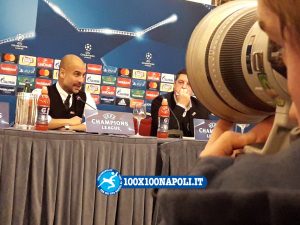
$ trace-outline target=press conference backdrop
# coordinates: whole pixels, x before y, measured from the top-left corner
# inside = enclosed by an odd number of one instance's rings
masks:
[[[130,107],[137,102],[146,103],[149,111],[152,99],[159,95],[173,90],[174,74],[185,66],[185,54],[188,41],[195,26],[212,8],[211,6],[183,0],[158,0],[146,1],[132,0],[125,1],[119,0],[106,1],[102,0],[79,0],[75,2],[70,0],[59,1],[33,0],[22,2],[16,0],[8,1],[0,0],[1,7],[0,34],[0,51],[1,55],[0,70],[0,101],[10,102],[10,121],[14,119],[15,97],[16,93],[22,89],[26,80],[30,81],[32,89],[57,82],[59,61],[65,54],[72,53],[81,56],[87,64],[87,72],[85,90],[91,93],[95,100],[98,108],[115,111],[131,111]]]

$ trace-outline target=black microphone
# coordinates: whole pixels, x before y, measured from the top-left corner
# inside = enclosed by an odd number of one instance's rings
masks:
[[[171,109],[169,105],[168,107],[170,111],[174,117],[176,121],[178,129],[172,129],[168,130],[169,137],[175,136],[174,137],[182,138],[183,134],[183,131],[181,130],[179,121],[172,109]]]
[[[97,109],[85,101],[78,95],[76,96],[76,100],[80,101],[85,104],[92,108],[92,109],[97,110]]]

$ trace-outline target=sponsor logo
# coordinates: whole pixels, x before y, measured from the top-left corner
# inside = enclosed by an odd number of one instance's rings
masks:
[[[38,57],[37,60],[37,67],[50,68],[50,69],[54,67],[53,66],[54,60],[50,58],[46,58]]]
[[[117,80],[117,86],[121,87],[128,88],[131,86],[131,79],[129,78],[119,77]]]
[[[59,72],[59,70],[53,70],[53,79],[58,80]]]
[[[98,64],[87,64],[87,73],[96,74],[102,74],[102,65]]]
[[[37,76],[39,77],[52,78],[53,72],[52,70],[41,68],[37,68]]]
[[[138,70],[133,70],[132,74],[132,78],[146,80],[147,71],[146,73],[146,71]]]
[[[36,67],[29,66],[19,65],[19,74],[28,75],[36,75]]]
[[[153,66],[154,66],[156,65],[152,62],[153,56],[154,55],[150,52],[146,52],[148,53],[145,53],[145,58],[143,62],[142,60],[142,65],[143,65],[150,68]]]
[[[131,97],[134,98],[144,98],[145,90],[132,89],[131,92]]]
[[[117,67],[107,66],[103,66],[103,74],[110,75],[117,75],[118,71],[118,68]]]
[[[80,56],[81,56],[86,59],[91,59],[95,57],[96,56],[91,53],[92,49],[92,45],[90,43],[86,43],[84,46],[84,48],[85,52],[80,54]]]
[[[174,87],[174,84],[168,83],[161,83],[160,86],[160,91],[167,92],[172,92]]]
[[[110,96],[114,96],[116,91],[116,87],[112,86],[102,86],[101,90],[101,94],[103,95]]]
[[[132,88],[146,89],[146,81],[144,80],[132,79]]]
[[[102,76],[102,84],[105,85],[115,85],[116,83],[116,79],[117,81],[116,77],[112,76]]]
[[[91,95],[96,105],[100,104],[100,96],[98,95]]]
[[[130,99],[130,108],[134,108],[136,104],[137,105],[143,105],[144,104],[144,100],[140,99]]]
[[[172,83],[176,82],[175,81],[175,75],[173,74],[162,73],[161,76],[161,82]]]
[[[61,60],[57,59],[54,60],[54,66],[53,64],[54,69],[58,69],[57,70],[60,68],[60,64]]]
[[[36,78],[36,81],[35,88],[42,88],[44,86],[50,86],[52,84],[52,80],[39,78]]]
[[[17,77],[15,76],[4,75],[0,74],[0,85],[16,86]]]
[[[119,68],[119,75],[122,76],[126,77],[130,77],[132,73],[132,70],[127,68]]]
[[[4,86],[0,86],[0,95],[15,95],[16,93],[15,87]]]
[[[151,91],[147,90],[146,93],[146,97],[144,97],[148,100],[152,100],[158,96],[159,94],[159,92],[157,91]]]
[[[19,62],[20,65],[31,66],[36,66],[36,57],[24,55],[20,55]]]
[[[17,75],[18,71],[18,66],[15,64],[6,64],[2,63],[1,65],[0,63],[0,73],[3,74],[13,75]]]
[[[153,72],[149,71],[148,73],[147,71],[147,80],[160,81],[160,76],[161,74],[157,72]]]
[[[86,84],[85,87],[85,91],[91,94],[100,94],[100,85],[90,84]]]
[[[116,90],[116,96],[120,98],[130,98],[130,89],[126,88],[117,87]]]
[[[147,89],[154,90],[158,90],[159,86],[159,83],[156,81],[147,81]]]
[[[114,105],[115,103],[115,97],[103,96],[101,96],[101,104],[105,104]]]
[[[130,99],[126,98],[119,98],[117,97],[116,99],[116,103],[115,104],[119,106],[123,106],[128,107],[130,104]]]
[[[8,62],[17,63],[18,61],[18,56],[10,53],[3,53],[1,59],[2,62]]]
[[[101,75],[87,74],[86,75],[86,83],[97,84],[99,84],[100,86],[101,82]]]
[[[34,77],[24,76],[18,76],[17,81],[18,86],[24,86],[26,81],[28,81],[30,83],[30,87],[34,87],[35,78]]]

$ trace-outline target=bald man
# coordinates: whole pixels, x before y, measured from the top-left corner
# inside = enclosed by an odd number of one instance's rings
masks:
[[[96,109],[96,105],[93,99],[90,94],[82,91],[82,85],[85,80],[86,69],[86,65],[78,56],[70,54],[63,57],[60,64],[60,70],[58,79],[58,83],[51,85],[53,86],[48,86],[48,92],[50,99],[50,110],[49,114],[51,118],[49,122],[49,129],[63,129],[79,131],[86,131],[86,126],[82,122],[82,118],[86,109],[93,109],[89,106],[95,107],[93,108]],[[82,100],[84,101],[78,100],[78,95]],[[87,101],[87,104],[83,103]]]

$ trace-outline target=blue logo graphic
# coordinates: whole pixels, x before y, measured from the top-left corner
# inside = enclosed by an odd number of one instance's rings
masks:
[[[113,169],[105,169],[107,170],[103,170],[98,176],[96,182],[97,187],[103,194],[108,195],[113,195],[120,191],[120,190],[122,186],[122,179],[120,174],[117,170]]]

